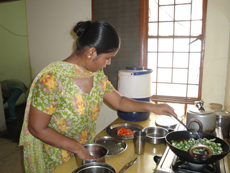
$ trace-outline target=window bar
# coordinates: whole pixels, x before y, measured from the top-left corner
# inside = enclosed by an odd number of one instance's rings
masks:
[[[174,69],[173,65],[174,61],[174,53],[175,53],[174,49],[175,45],[174,47],[175,41],[175,0],[174,1],[174,12],[173,16],[174,14],[173,19],[173,43],[172,47],[173,45],[172,50],[172,66],[171,71],[172,69],[171,76],[171,82],[173,85],[173,75]]]
[[[191,44],[189,44],[188,57],[188,64],[187,79],[186,94],[186,100],[188,100],[188,90],[189,80],[190,66],[190,57],[191,59],[190,54],[191,56],[190,48]],[[191,4],[190,11],[190,21],[189,36],[189,43],[191,43],[191,32],[192,18],[192,1],[191,3],[190,6]],[[184,113],[186,114],[187,107],[187,103],[185,103],[185,107],[184,111],[186,111]]]
[[[157,38],[158,36],[157,41],[157,57],[156,64],[157,62],[156,69],[156,93],[155,91],[156,95],[158,95],[157,90],[158,92],[158,72],[159,68],[158,67],[159,53],[159,36],[158,38],[159,34],[159,13],[160,9],[159,2],[158,3],[158,14],[157,19],[158,17],[157,24]]]

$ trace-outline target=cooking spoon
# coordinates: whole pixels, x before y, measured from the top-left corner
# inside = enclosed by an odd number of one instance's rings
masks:
[[[201,140],[199,133],[195,130],[193,129],[189,129],[182,121],[177,118],[178,117],[173,116],[176,120],[182,124],[187,130],[187,131],[191,132],[191,133],[196,135],[197,136],[200,143],[203,144],[202,142],[202,138]],[[200,153],[204,155],[204,153],[205,149],[201,149],[200,152]]]
[[[191,133],[196,135],[197,136],[200,143],[203,144],[202,142],[202,138],[201,140],[199,133],[195,130],[193,129],[189,129],[182,121],[177,118],[178,117],[173,116],[176,120],[182,124],[187,130],[187,131],[191,132]],[[205,153],[205,149],[203,148],[204,149],[200,149],[200,154],[204,155]]]
[[[174,118],[179,122],[181,123],[179,124],[181,124],[189,131],[191,131],[182,121],[175,116],[171,116]]]
[[[173,116],[176,120],[182,124],[187,130],[188,131],[192,133],[193,134],[197,135],[200,142],[202,141],[200,137],[198,132],[193,129],[189,129],[184,123],[175,116]]]

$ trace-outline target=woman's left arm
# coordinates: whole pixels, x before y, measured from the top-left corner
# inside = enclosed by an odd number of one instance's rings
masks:
[[[177,116],[172,107],[166,104],[154,104],[150,102],[139,101],[128,98],[120,95],[120,93],[115,90],[111,92],[104,95],[104,100],[110,104],[112,106],[117,109],[121,111],[128,112],[152,112],[159,115]]]

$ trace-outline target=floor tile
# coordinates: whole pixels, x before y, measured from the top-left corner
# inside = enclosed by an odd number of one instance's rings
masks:
[[[5,158],[0,160],[0,172],[3,173],[16,173],[14,172],[21,173],[25,173],[23,163],[22,150],[19,150],[6,157]]]
[[[2,138],[0,138],[0,173],[16,173],[14,172],[20,173],[24,173],[23,158],[23,148],[20,146],[18,146],[18,143]]]
[[[19,150],[22,150],[22,147],[20,147],[17,145],[19,144],[6,139],[0,138],[0,161],[4,158],[10,155]]]

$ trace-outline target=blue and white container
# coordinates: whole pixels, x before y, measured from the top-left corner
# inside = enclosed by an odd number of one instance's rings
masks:
[[[152,69],[146,69],[142,67],[126,67],[126,69],[124,70],[120,70],[118,73],[118,90],[120,94],[126,97],[136,100],[145,101],[150,102],[151,98],[151,77]],[[118,116],[122,119],[130,121],[141,121],[146,120],[149,118],[150,112],[125,112],[118,110]]]

